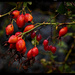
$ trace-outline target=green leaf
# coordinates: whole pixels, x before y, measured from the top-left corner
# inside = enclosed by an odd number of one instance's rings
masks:
[[[72,25],[72,30],[74,30],[75,32],[75,25]]]
[[[58,67],[61,72],[63,71],[63,66],[60,66]]]
[[[51,59],[53,59],[57,57],[58,56],[51,55]]]
[[[70,72],[70,70],[71,70],[69,65],[65,64],[65,70],[66,72]]]
[[[66,7],[72,11],[75,9],[75,6],[68,6]]]
[[[75,17],[75,14],[72,14],[71,17]]]
[[[52,73],[54,71],[52,69],[48,69],[50,70],[46,73]]]
[[[30,5],[32,5],[32,2],[26,2]]]
[[[35,45],[35,43],[34,39],[31,41],[32,45]]]
[[[57,10],[58,13],[63,14],[67,12],[67,9],[64,7],[66,7],[63,2],[62,2]]]
[[[69,28],[73,25],[68,25],[68,29]]]
[[[69,2],[66,2],[67,6],[71,6],[73,5]]]
[[[67,48],[67,44],[63,41],[61,41],[56,45],[63,48]]]
[[[32,45],[35,45],[35,39],[36,38],[32,39],[32,42],[31,40]],[[39,43],[36,39],[36,45],[39,45]]]
[[[70,73],[75,73],[75,71],[71,71]]]
[[[59,53],[64,53],[64,51],[61,47],[59,50]]]
[[[24,2],[23,5],[25,7],[27,7],[27,2]]]
[[[62,37],[71,36],[74,34],[72,33],[67,33],[67,34]]]

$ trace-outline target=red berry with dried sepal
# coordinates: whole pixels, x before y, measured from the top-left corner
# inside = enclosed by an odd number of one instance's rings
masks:
[[[10,13],[10,14],[12,17],[13,18],[17,18],[19,16],[20,12],[21,11],[15,10]]]
[[[47,51],[48,51],[49,47],[47,44],[45,47],[44,45],[44,50]]]
[[[50,45],[48,51],[50,51],[52,47],[52,45]]]
[[[32,56],[32,49],[30,49],[27,54],[27,58],[29,59],[32,58],[33,54]]]
[[[6,35],[10,35],[11,34],[14,32],[14,28],[13,24],[9,24],[5,29],[6,31]]]
[[[18,40],[22,39],[22,37],[18,37]]]
[[[42,38],[41,34],[38,34],[36,37],[37,41],[40,41]]]
[[[37,35],[36,34],[35,32],[31,32],[31,38],[33,38]]]
[[[24,29],[23,33],[24,32],[28,31],[34,28],[36,26],[32,25],[27,25]]]
[[[25,18],[23,14],[22,14],[18,16],[16,20],[16,23],[19,28],[22,28],[25,24]]]
[[[25,22],[28,23],[32,21],[33,19],[32,15],[28,13],[26,13],[25,16]]]
[[[9,48],[12,49],[16,49],[16,44],[14,43],[15,44],[10,44]]]
[[[32,56],[34,57],[38,55],[39,51],[37,47],[33,47],[35,48],[32,48]]]
[[[56,51],[56,47],[52,46],[51,51],[53,53],[57,52]]]
[[[44,47],[45,46],[48,45],[48,41],[49,42],[46,38],[43,42]]]
[[[8,39],[8,43],[13,44],[11,43],[16,43],[18,41],[18,37],[15,35],[14,35],[10,36],[10,38]]]
[[[20,52],[23,56],[25,54],[27,47],[26,49],[26,45],[25,48]]]
[[[21,35],[20,34],[23,32],[16,32],[15,35],[21,37]],[[20,35],[20,36],[19,35]]]
[[[59,33],[59,37],[63,36],[67,33],[68,29],[67,27],[64,27],[60,29]]]
[[[23,50],[25,47],[25,41],[23,39],[19,39],[16,43],[16,48],[18,52],[19,50],[19,52]]]

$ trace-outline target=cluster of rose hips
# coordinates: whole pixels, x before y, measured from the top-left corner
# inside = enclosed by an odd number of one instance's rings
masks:
[[[7,42],[9,45],[9,50],[15,49],[15,51],[19,52],[21,56],[22,54],[22,57],[25,53],[27,48],[26,49],[26,44],[24,39],[23,38],[23,34],[22,33],[26,32],[34,28],[36,26],[32,24],[28,25],[25,27],[23,32],[16,32],[15,35],[13,35],[10,34],[13,34],[14,30],[14,27],[12,22],[11,24],[10,24],[5,28],[6,32],[6,35],[12,35],[9,37],[9,38]],[[31,14],[27,13],[23,14],[24,13],[20,14],[20,11],[16,10],[15,10],[10,13],[10,14],[13,20],[14,18],[16,21],[16,26],[17,24],[18,28],[22,28],[25,24],[25,23],[29,23],[32,22],[33,18]],[[37,47],[35,46],[27,52],[27,59],[28,57],[27,61],[29,58],[29,60],[34,57],[38,55],[39,51]],[[46,51],[52,51],[50,52],[55,53],[56,51],[56,47],[51,45],[48,45],[49,42],[48,39],[45,39],[43,42],[45,52]],[[42,38],[41,34],[39,33],[37,36],[35,31],[31,31],[30,35],[31,33],[31,37],[32,39],[36,37],[36,40],[39,42]],[[60,38],[66,34],[68,30],[67,26],[65,27],[64,27],[59,30],[59,34],[58,38]]]
[[[48,45],[49,42],[46,38],[43,42],[45,52],[46,51],[52,51],[52,53],[55,53],[56,51],[56,47],[52,46],[53,45]]]
[[[51,45],[48,45],[49,42],[46,38],[43,42],[45,52],[46,51],[52,51],[50,52],[55,53],[56,51],[56,47]],[[68,30],[68,28],[66,27],[64,27],[59,30],[59,34],[58,38],[60,38],[66,34]]]
[[[27,47],[26,49],[26,44],[24,40],[22,39],[22,35],[21,34],[22,32],[17,32],[16,31],[15,35],[13,35],[10,34],[13,34],[14,30],[14,27],[12,23],[10,24],[5,28],[6,32],[6,36],[7,35],[11,35],[10,37],[9,38],[7,42],[9,45],[9,50],[15,49],[17,51],[23,56],[25,54]],[[12,18],[12,19],[16,19],[16,23],[18,27],[18,28],[22,28],[25,24],[26,23],[28,23],[32,21],[33,19],[32,15],[28,13],[24,14],[26,15],[21,14],[20,16],[20,11],[16,10],[15,10],[10,13],[10,14]],[[33,47],[35,48],[30,49],[27,54],[27,58],[29,59],[38,55],[39,52],[37,47]],[[36,33],[32,31],[31,34],[31,38],[33,39],[36,35],[36,40],[39,41],[43,38],[42,37],[40,33],[37,35],[36,34]],[[25,32],[29,31],[30,30],[35,27],[32,23],[31,25],[28,25],[25,27],[23,32]]]

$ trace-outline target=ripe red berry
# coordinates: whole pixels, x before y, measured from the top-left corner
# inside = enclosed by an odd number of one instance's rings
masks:
[[[28,59],[32,58],[32,49],[30,49],[27,54],[27,58],[30,58]]]
[[[56,47],[52,46],[51,50],[53,54],[54,53],[56,52]]]
[[[10,44],[9,48],[12,49],[16,49],[16,44]]]
[[[35,48],[32,48],[32,56],[34,57],[38,55],[39,51],[37,47],[33,47]]]
[[[52,45],[50,45],[48,50],[50,51],[52,47]]]
[[[25,32],[30,30],[34,28],[34,25],[27,25],[24,30],[23,32]]]
[[[26,51],[27,47],[26,49],[26,45],[25,47],[20,53],[24,55]]]
[[[48,40],[46,38],[43,42],[44,47],[45,46],[48,45]]]
[[[18,40],[22,39],[22,37],[18,37]]]
[[[44,45],[44,50],[47,51],[48,51],[49,47],[47,44],[45,47]]]
[[[64,28],[60,29],[59,33],[59,37],[63,36],[67,33],[68,29],[67,27],[62,27]]]
[[[28,13],[26,13],[25,16],[25,22],[27,23],[32,21],[33,19],[32,15]]]
[[[34,38],[36,35],[36,33],[34,32],[31,33],[31,38]]]
[[[23,14],[22,14],[18,16],[16,20],[16,23],[19,28],[22,28],[25,24],[25,19]]]
[[[13,24],[9,24],[5,29],[6,31],[6,35],[10,35],[11,34],[14,32],[14,28]]]
[[[20,35],[19,38],[20,37],[22,36],[20,34],[23,32],[16,32],[15,35],[17,36]]]
[[[38,34],[36,37],[37,41],[40,41],[42,38],[41,34]]]
[[[13,18],[17,18],[19,16],[20,12],[17,10],[15,10],[10,13],[10,14],[12,17]]]
[[[13,36],[10,36],[9,40],[8,38],[8,43],[16,43],[18,39],[19,38],[15,35],[11,35]]]
[[[70,9],[67,10],[70,11]]]
[[[16,48],[18,52],[19,50],[19,52],[23,50],[25,47],[25,41],[22,39],[18,40],[16,43]]]

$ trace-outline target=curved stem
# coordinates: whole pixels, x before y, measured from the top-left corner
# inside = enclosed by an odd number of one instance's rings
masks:
[[[37,28],[40,26],[45,25],[56,25],[56,23],[37,23],[35,24],[36,26],[35,27],[28,31],[22,33],[18,36],[23,35],[24,35]],[[74,24],[75,22],[68,22],[70,23],[65,23],[68,25]],[[59,23],[60,27],[63,23]]]
[[[2,17],[6,15],[11,14],[9,13],[16,9],[16,7],[14,8],[10,11],[2,15],[0,15],[0,17]]]

